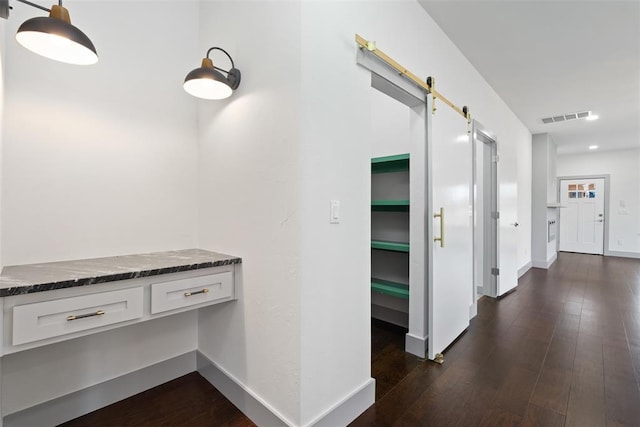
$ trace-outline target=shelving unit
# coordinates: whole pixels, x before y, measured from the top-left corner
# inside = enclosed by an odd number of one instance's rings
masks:
[[[399,283],[376,278],[371,278],[371,287],[373,291],[383,294],[388,295],[399,298],[405,299],[409,299],[409,286],[406,284]]]
[[[372,211],[389,212],[409,212],[409,208],[410,204],[408,199],[406,200],[376,200],[372,201]]]
[[[409,185],[409,170],[410,154],[399,154],[371,159],[372,186],[371,203],[372,269],[371,273],[372,307],[372,317],[408,328],[409,310],[409,214],[410,208]]]
[[[376,240],[372,240],[371,245],[372,249],[384,250],[388,251],[401,252],[409,253],[409,243],[400,242],[396,242]]]

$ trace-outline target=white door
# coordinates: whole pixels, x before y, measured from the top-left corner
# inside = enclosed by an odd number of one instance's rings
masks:
[[[433,215],[442,212],[443,216],[434,217],[429,227],[430,235],[443,240],[431,241],[429,259],[429,332],[428,355],[432,360],[447,347],[468,327],[470,310],[473,303],[472,200],[471,196],[472,174],[472,146],[468,136],[468,125],[466,119],[445,105],[440,103],[435,115],[429,115],[428,131],[430,135],[427,156],[428,162],[429,206]],[[428,95],[428,111],[431,111],[431,96]]]
[[[562,179],[560,185],[560,204],[566,208],[560,208],[560,231],[559,250],[563,251],[602,255],[604,247],[604,210],[605,188],[603,177],[592,179]]]

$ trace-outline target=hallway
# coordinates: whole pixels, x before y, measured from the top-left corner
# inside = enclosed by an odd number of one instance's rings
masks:
[[[414,426],[532,425],[547,426],[640,426],[640,264],[639,260],[566,253],[560,253],[558,259],[549,270],[532,269],[521,278],[517,290],[498,301],[483,298],[479,303],[479,313],[468,330],[445,354],[445,363],[440,366],[430,362],[424,363],[402,351],[403,335],[374,324],[372,374],[377,380],[376,403],[354,422],[352,426],[391,425]]]
[[[372,374],[376,379],[376,403],[357,419],[351,426],[564,426],[640,426],[640,260],[560,253],[558,260],[549,270],[533,269],[521,278],[517,290],[498,301],[483,298],[479,302],[479,313],[468,330],[446,353],[444,365],[420,360],[404,351],[404,331],[381,323],[373,323],[372,351]],[[191,374],[69,422],[64,426],[221,426],[247,426],[253,424],[198,374]]]

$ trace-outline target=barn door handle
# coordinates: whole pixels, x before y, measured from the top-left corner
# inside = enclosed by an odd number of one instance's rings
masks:
[[[434,242],[440,242],[440,247],[444,247],[444,208],[441,207],[439,213],[434,213],[434,218],[440,218],[440,237],[434,237]]]

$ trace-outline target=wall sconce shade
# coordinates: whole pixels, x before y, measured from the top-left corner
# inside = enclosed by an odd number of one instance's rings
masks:
[[[27,20],[19,27],[15,39],[26,48],[42,56],[62,62],[80,65],[88,65],[96,63],[98,59],[96,50],[90,39],[80,30],[76,26],[71,25],[68,10],[60,5],[52,5],[49,17],[38,17]],[[29,2],[28,4],[35,7],[40,7]]]
[[[236,69],[233,61],[229,54],[223,49],[216,47],[212,47],[207,51],[207,55],[202,61],[201,67],[195,69],[188,73],[184,81],[184,86],[185,91],[192,95],[200,98],[213,100],[222,99],[229,97],[235,89],[239,87],[241,76],[240,70]],[[219,50],[226,54],[230,61],[232,68],[227,71],[215,66],[209,56],[212,50]],[[227,74],[225,78],[223,72]]]

